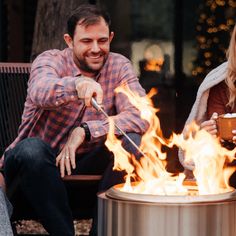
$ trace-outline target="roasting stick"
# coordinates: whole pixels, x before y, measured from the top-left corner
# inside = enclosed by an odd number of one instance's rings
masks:
[[[114,125],[128,140],[136,149],[137,150],[139,151],[142,156],[147,158],[147,157],[142,151],[134,142],[118,125],[114,123]],[[98,104],[94,98],[92,98],[91,101],[92,106],[98,111],[103,113],[105,117],[109,118],[108,114],[107,114],[103,108],[99,105]],[[167,196],[167,194],[165,188],[163,188],[163,190]],[[163,168],[160,164],[161,163],[157,162],[160,167]]]
[[[114,125],[128,140],[143,156],[144,157],[146,156],[142,151],[134,142],[120,127],[116,124],[114,122]],[[108,115],[103,108],[99,105],[98,104],[94,98],[92,98],[91,101],[92,106],[98,111],[103,113],[105,117],[106,116],[108,119],[109,117]]]

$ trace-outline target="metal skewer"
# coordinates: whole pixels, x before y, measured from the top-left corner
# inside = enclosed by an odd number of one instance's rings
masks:
[[[128,140],[136,149],[138,151],[144,156],[142,157],[146,156],[142,151],[134,142],[120,127],[116,124],[114,122],[114,125]],[[105,117],[109,118],[108,114],[106,113],[102,107],[103,106],[98,105],[98,104],[94,98],[92,98],[91,101],[92,106],[98,111],[104,114]]]

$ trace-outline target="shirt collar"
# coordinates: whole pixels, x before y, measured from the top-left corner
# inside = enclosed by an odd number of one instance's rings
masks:
[[[75,63],[73,59],[73,53],[72,49],[68,48],[67,50],[68,54],[67,57],[69,61],[69,64],[71,67],[72,74],[75,78],[76,77],[80,75],[81,75],[81,71],[80,70]]]

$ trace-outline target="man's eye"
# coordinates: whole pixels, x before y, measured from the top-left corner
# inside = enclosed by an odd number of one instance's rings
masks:
[[[109,40],[105,38],[106,39],[100,39],[99,42],[101,43],[105,43]]]
[[[84,43],[90,43],[92,41],[90,40],[86,39],[81,41]]]

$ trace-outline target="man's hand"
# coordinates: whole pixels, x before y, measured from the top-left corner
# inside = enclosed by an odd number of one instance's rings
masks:
[[[1,172],[0,173],[0,187],[5,191],[6,190],[5,187],[5,181],[3,176]]]
[[[95,81],[91,78],[83,76],[82,76],[77,79],[76,78],[75,84],[77,92],[79,98],[84,100],[86,106],[91,106],[91,101],[92,97],[95,97],[98,104],[102,104],[103,96],[103,92],[100,84]]]
[[[78,127],[73,130],[68,139],[68,140],[60,153],[57,157],[56,160],[56,166],[60,166],[60,169],[61,177],[64,177],[65,175],[65,169],[67,173],[69,175],[71,175],[71,166],[74,170],[76,166],[75,161],[75,155],[76,151],[78,148],[83,142],[85,138],[85,132],[83,128],[79,127]]]
[[[210,120],[205,121],[202,123],[201,123],[200,127],[201,129],[205,129],[208,132],[215,137],[217,136],[217,131],[218,133],[217,129],[216,120],[218,118],[218,114],[214,112],[212,115],[212,118],[211,116]]]

